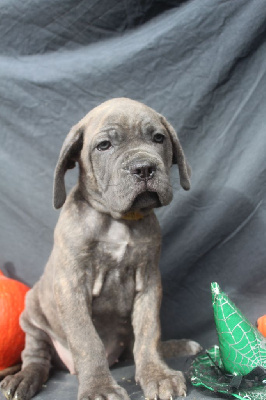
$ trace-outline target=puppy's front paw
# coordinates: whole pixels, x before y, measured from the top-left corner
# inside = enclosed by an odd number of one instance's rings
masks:
[[[157,365],[151,363],[147,365],[136,375],[136,379],[140,384],[143,390],[146,399],[155,399],[159,398],[162,400],[168,400],[174,398],[172,397],[181,396],[186,397],[186,384],[184,376],[182,372],[173,370],[168,367],[164,363]]]
[[[80,390],[80,393],[78,397],[78,400],[130,400],[128,395],[126,391],[120,386],[116,384],[111,384],[109,385],[102,385],[90,386],[88,390]]]
[[[10,375],[5,378],[1,383],[0,387],[2,392],[7,399],[10,400],[14,399],[19,400],[28,400],[36,394],[40,389],[43,383],[47,380],[48,374],[47,368],[37,364],[30,364],[23,370],[14,375]]]

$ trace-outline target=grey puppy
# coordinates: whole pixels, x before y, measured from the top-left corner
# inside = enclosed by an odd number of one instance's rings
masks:
[[[161,343],[159,313],[162,294],[160,274],[158,266],[161,240],[160,231],[153,209],[169,204],[172,199],[172,189],[169,179],[171,163],[178,163],[181,185],[186,191],[190,188],[189,169],[175,131],[165,118],[150,108],[138,102],[123,97],[105,102],[88,113],[70,132],[64,142],[55,171],[54,190],[54,208],[63,207],[54,234],[54,246],[43,275],[27,295],[26,306],[21,318],[21,325],[26,334],[26,343],[21,371],[4,379],[1,385],[2,391],[8,399],[26,400],[32,397],[48,378],[51,363],[57,358],[73,373],[77,374],[79,382],[78,400],[115,400],[128,399],[127,392],[114,381],[108,367],[123,355],[132,351],[136,366],[136,381],[140,383],[146,398],[169,399],[173,396],[184,396],[186,392],[185,378],[181,372],[170,369],[163,361],[163,356],[181,354],[196,354],[201,347],[195,342],[184,340]],[[80,171],[78,183],[67,197],[63,177],[67,170],[74,167],[78,161]]]

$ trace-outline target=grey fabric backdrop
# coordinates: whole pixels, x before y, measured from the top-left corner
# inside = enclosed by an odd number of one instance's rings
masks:
[[[266,176],[266,42],[266,9],[264,0],[192,0],[188,1],[130,0],[45,0],[0,0],[0,119],[1,123],[0,168],[1,205],[0,214],[0,269],[32,285],[40,276],[52,246],[54,228],[59,213],[52,208],[52,190],[53,172],[63,139],[72,125],[97,104],[112,97],[126,96],[142,101],[165,115],[176,128],[193,171],[191,192],[181,191],[176,167],[172,167],[172,181],[175,188],[175,196],[171,205],[157,212],[163,230],[163,245],[161,268],[164,290],[162,310],[162,329],[164,338],[191,337],[207,347],[217,342],[211,309],[210,282],[216,280],[252,321],[266,312],[266,232],[265,182]],[[74,184],[78,171],[70,171],[67,178],[68,189]]]

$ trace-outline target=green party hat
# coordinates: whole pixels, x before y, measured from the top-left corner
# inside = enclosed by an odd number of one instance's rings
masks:
[[[212,283],[211,286],[213,311],[219,343],[219,347],[215,346],[211,348],[204,353],[197,356],[194,360],[191,367],[190,374],[191,381],[194,386],[203,386],[213,391],[228,394],[242,400],[246,399],[253,400],[266,400],[266,340],[262,335],[247,319],[228,297],[226,294],[221,291],[218,283]]]
[[[212,301],[214,313],[214,318],[218,335],[220,351],[220,355],[226,372],[236,375],[238,374],[244,376],[251,372],[255,368],[259,366],[266,367],[266,340],[258,330],[252,325],[235,305],[231,301],[226,294],[221,291],[217,283],[211,283]]]

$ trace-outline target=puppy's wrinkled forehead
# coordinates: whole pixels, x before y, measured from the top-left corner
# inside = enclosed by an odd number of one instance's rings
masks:
[[[85,134],[87,131],[90,136],[112,129],[123,130],[124,132],[137,135],[141,132],[162,128],[160,117],[155,111],[141,103],[129,99],[125,99],[115,99],[108,101],[93,109],[86,117],[85,126]]]

